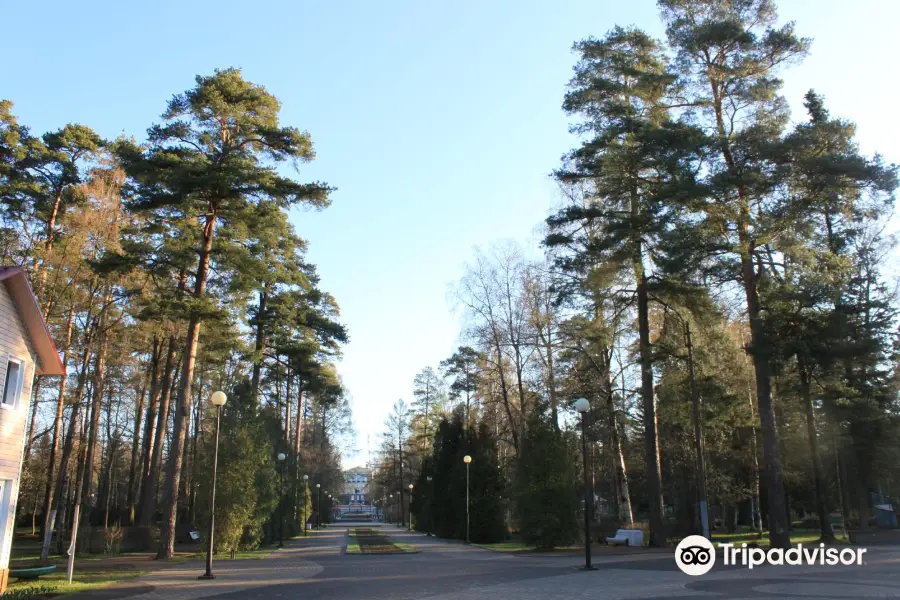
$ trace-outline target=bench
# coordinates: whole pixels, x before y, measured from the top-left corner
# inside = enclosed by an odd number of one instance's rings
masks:
[[[14,577],[20,579],[27,579],[29,580],[36,579],[43,575],[46,575],[52,572],[56,569],[56,565],[48,565],[48,566],[25,568],[10,569],[9,573],[9,577]]]
[[[636,530],[620,529],[616,531],[615,537],[606,537],[606,543],[613,546],[620,545],[634,546],[641,547],[643,544],[643,530]]]

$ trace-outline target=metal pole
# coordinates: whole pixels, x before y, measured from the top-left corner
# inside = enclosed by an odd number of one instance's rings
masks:
[[[469,463],[466,463],[466,543],[469,543],[470,525],[469,493]]]
[[[307,535],[307,531],[306,531],[308,515],[307,514],[306,500],[308,496],[308,480],[304,480],[305,488],[303,500],[303,523],[302,525],[304,537]]]
[[[280,489],[279,512],[279,548],[283,548],[284,513],[284,494],[283,489],[284,461],[281,461],[280,478]]]
[[[69,584],[72,584],[77,536],[80,516],[80,503],[76,497],[76,503],[74,508],[71,541],[67,554],[68,554],[67,569],[67,580]],[[64,524],[61,524],[59,535],[62,536],[64,531]]]
[[[710,539],[708,515],[707,498],[703,442],[701,426],[700,406],[701,402],[699,390],[696,384],[693,359],[691,333],[689,323],[684,321],[685,328],[686,344],[688,355],[688,365],[693,407],[693,419],[697,465],[697,474],[700,518],[702,534],[705,538]]]
[[[210,495],[210,506],[209,527],[207,544],[206,567],[206,572],[198,578],[200,579],[214,579],[215,577],[212,571],[212,556],[214,539],[215,505],[215,498],[217,471],[217,460],[219,440],[221,406],[216,406],[216,427],[214,441],[214,455],[212,483]]]
[[[317,524],[316,528],[319,529],[321,528],[321,487],[317,487]]]
[[[433,516],[433,479],[429,478],[428,485],[427,529],[427,536],[432,536]]]
[[[593,495],[590,483],[590,479],[587,444],[587,425],[588,411],[582,414],[582,432],[584,488],[584,534],[585,556],[585,565],[584,569],[589,570],[593,569],[591,562],[591,547],[590,520],[593,503]]]

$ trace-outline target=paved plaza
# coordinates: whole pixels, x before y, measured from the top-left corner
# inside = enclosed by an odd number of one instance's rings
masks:
[[[703,577],[689,577],[678,570],[670,553],[654,552],[599,556],[595,559],[596,571],[581,571],[582,558],[576,555],[505,554],[429,537],[390,526],[382,527],[395,541],[415,544],[421,552],[414,554],[378,555],[344,555],[348,525],[339,524],[290,543],[265,559],[232,561],[222,560],[214,563],[215,581],[197,581],[204,565],[199,561],[166,569],[98,591],[70,597],[74,600],[127,598],[131,600],[147,600],[209,598],[236,600],[273,600],[277,598],[362,600],[367,599],[489,600],[638,599],[701,599],[790,598],[815,599],[900,598],[900,546],[870,546],[864,566],[808,567],[719,567]]]

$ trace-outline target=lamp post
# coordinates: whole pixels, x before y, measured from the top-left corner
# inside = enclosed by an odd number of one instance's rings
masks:
[[[463,460],[466,465],[466,543],[469,543],[470,529],[469,483],[469,466],[472,461],[472,457],[469,455],[465,455]]]
[[[317,519],[316,520],[316,530],[320,529],[321,525],[321,484],[317,483],[316,485],[317,491],[316,514]]]
[[[283,548],[284,513],[284,495],[283,486],[284,464],[286,457],[285,453],[282,452],[277,455],[277,459],[280,466],[280,488],[279,511],[279,543],[278,548]]]
[[[212,571],[212,557],[214,534],[215,496],[217,469],[217,460],[220,426],[221,407],[226,403],[227,397],[225,393],[221,391],[215,391],[209,398],[210,403],[216,407],[216,424],[214,442],[214,453],[212,482],[210,496],[210,508],[206,563],[206,570],[204,574],[198,577],[198,579],[214,579],[215,577]]]
[[[412,531],[411,508],[412,496],[412,492],[414,487],[413,483],[408,485],[409,493],[408,518],[408,531]]]
[[[302,525],[304,537],[308,534],[306,530],[308,516],[307,513],[307,507],[306,502],[308,495],[308,481],[309,477],[308,474],[304,474],[303,478],[304,482],[303,512],[303,521]]]
[[[390,495],[389,493],[390,507],[390,511],[391,513],[389,521],[392,522],[393,520],[394,507],[393,504],[393,493],[391,493]]]
[[[431,535],[433,514],[432,499],[432,493],[433,495],[432,487],[433,487],[432,483],[433,479],[429,474],[426,478],[428,485],[428,492],[427,519],[426,524],[427,528],[426,535],[430,537]]]
[[[593,505],[593,494],[590,483],[590,478],[588,461],[587,438],[587,422],[590,405],[588,401],[583,398],[578,398],[572,405],[580,415],[581,413],[582,431],[583,468],[584,476],[584,518],[585,570],[593,570],[591,563],[591,548],[590,521]]]

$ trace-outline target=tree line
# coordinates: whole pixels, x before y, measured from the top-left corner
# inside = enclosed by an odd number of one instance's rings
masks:
[[[589,400],[590,475],[597,500],[597,519],[612,518],[613,526],[646,526],[652,546],[702,530],[704,519],[728,531],[742,524],[767,534],[772,546],[787,547],[794,519],[807,519],[827,541],[834,538],[833,521],[865,531],[875,521],[875,505],[898,494],[897,296],[895,281],[883,272],[894,241],[885,232],[898,183],[896,166],[859,151],[854,123],[829,112],[825,98],[810,89],[803,98],[804,114],[791,118],[780,77],[809,52],[812,41],[797,34],[793,23],[780,24],[771,0],[658,0],[666,37],[659,41],[636,27],[615,27],[604,36],[575,42],[576,64],[562,102],[578,141],[553,172],[561,196],[543,225],[543,259],[531,260],[513,243],[477,252],[457,287],[457,301],[465,317],[462,346],[435,371],[427,368],[417,379],[413,411],[399,402],[387,423],[376,497],[414,485],[413,509],[419,489],[443,477],[441,496],[463,494],[461,457],[445,461],[447,454],[490,448],[498,473],[482,473],[508,525],[547,546],[562,543],[576,536],[580,461],[572,400]],[[420,522],[430,523],[452,513],[442,531],[459,538],[460,507],[447,511],[431,497],[419,497]],[[540,542],[550,524],[562,534]]]
[[[43,533],[55,527],[59,553],[74,530],[87,544],[91,526],[134,525],[146,546],[158,544],[158,558],[170,558],[190,527],[206,534],[215,410],[207,400],[214,390],[225,390],[217,492],[216,547],[220,550],[255,545],[274,536],[280,521],[295,532],[315,509],[301,478],[326,486],[340,479],[339,450],[353,432],[347,394],[334,368],[348,336],[335,299],[321,288],[315,267],[306,258],[307,244],[290,223],[289,214],[295,207],[328,208],[333,187],[321,182],[301,183],[290,173],[315,157],[310,134],[279,121],[280,102],[262,86],[245,80],[239,70],[227,69],[196,78],[194,87],[173,96],[142,141],[124,135],[108,141],[85,125],[71,124],[38,136],[16,119],[11,101],[0,101],[0,248],[3,263],[24,266],[68,370],[66,378],[37,380],[31,402],[18,516]],[[285,478],[284,497],[279,494],[279,474]],[[288,459],[277,465],[279,452]]]

